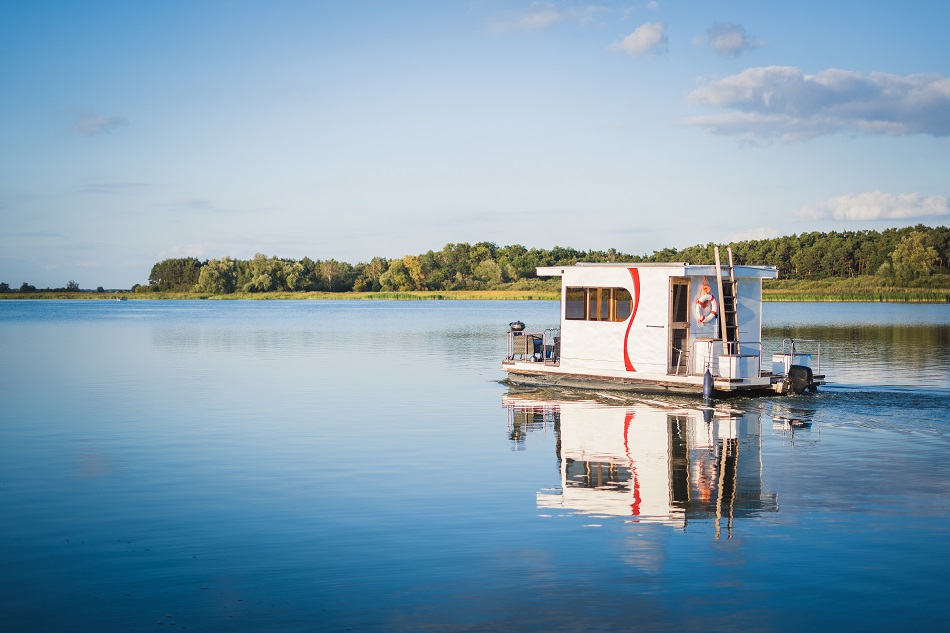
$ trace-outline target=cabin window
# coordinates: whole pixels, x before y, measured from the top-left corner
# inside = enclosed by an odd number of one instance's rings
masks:
[[[630,293],[626,288],[576,287],[568,287],[566,291],[565,310],[565,319],[570,320],[580,320],[621,322],[626,320],[631,316],[633,300]]]
[[[632,297],[629,291],[623,288],[616,288],[614,300],[615,310],[615,321],[626,321],[632,313],[633,301]]]
[[[568,287],[566,293],[566,304],[565,302],[566,319],[573,320],[586,320],[586,288],[572,288]]]
[[[588,296],[588,310],[587,312],[589,320],[607,320],[604,314],[606,306],[600,301],[600,296],[603,289],[599,288],[591,288],[587,290]]]

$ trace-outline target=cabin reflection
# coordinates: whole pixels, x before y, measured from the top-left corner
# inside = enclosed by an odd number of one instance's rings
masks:
[[[537,400],[509,394],[502,400],[508,412],[509,436],[520,451],[529,432],[554,432],[561,475],[561,489],[537,493],[537,508],[590,515],[625,517],[632,522],[654,522],[685,528],[690,521],[716,521],[716,537],[724,526],[731,533],[733,519],[778,510],[776,495],[762,490],[761,413],[691,409],[641,402],[620,406],[584,401]]]

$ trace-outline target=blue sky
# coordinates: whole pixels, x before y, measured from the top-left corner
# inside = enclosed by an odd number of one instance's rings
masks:
[[[146,282],[152,265],[166,257],[251,257],[255,254],[358,262],[437,250],[447,243],[487,241],[547,248],[557,245],[648,254],[661,248],[808,232],[946,224],[950,209],[950,52],[946,37],[950,2],[531,2],[488,0],[423,2],[77,1],[11,1],[4,6],[0,40],[0,281],[48,286],[123,287]]]

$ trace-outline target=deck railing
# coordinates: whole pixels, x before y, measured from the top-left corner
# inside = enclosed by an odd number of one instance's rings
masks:
[[[523,360],[529,362],[543,362],[547,364],[558,364],[560,357],[560,328],[548,328],[540,332],[514,331],[508,331],[507,351],[506,360]]]
[[[782,355],[788,356],[793,362],[796,354],[813,356],[816,367],[812,371],[817,375],[822,375],[821,368],[821,341],[817,339],[798,339],[788,338],[783,340]]]
[[[726,354],[740,356],[752,356],[756,358],[755,376],[762,376],[762,361],[763,347],[761,341],[731,341],[724,343],[724,350]],[[753,348],[752,350],[742,348]]]

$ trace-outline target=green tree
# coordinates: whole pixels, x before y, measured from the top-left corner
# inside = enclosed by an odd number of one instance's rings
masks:
[[[502,282],[502,269],[494,260],[486,259],[479,263],[474,270],[474,278],[485,288],[491,288],[498,285]]]
[[[305,256],[303,259],[289,264],[285,277],[287,289],[293,291],[309,291],[317,289],[317,280],[316,265],[314,261]]]
[[[909,282],[927,275],[932,271],[933,265],[938,258],[938,252],[932,247],[927,244],[925,234],[920,231],[914,230],[900,241],[891,254],[891,259],[894,273],[898,280],[904,282]]]
[[[425,289],[432,290],[441,290],[446,289],[446,274],[443,266],[441,262],[441,254],[430,250],[418,257],[420,270],[424,272],[424,278],[423,285]]]
[[[387,271],[380,278],[381,290],[392,291],[426,290],[425,284],[427,272],[423,266],[420,258],[412,255],[407,255],[401,259],[392,261]]]
[[[357,265],[355,269],[356,277],[354,284],[353,289],[360,292],[367,291],[378,291],[382,289],[381,278],[387,271],[389,267],[389,261],[381,257],[375,257],[368,263],[362,263]]]
[[[327,291],[333,292],[351,290],[353,283],[353,267],[349,264],[340,262],[334,259],[319,262],[317,266],[322,284]]]
[[[284,276],[284,264],[275,257],[268,258],[266,255],[258,253],[246,266],[246,280],[241,288],[246,292],[267,292],[285,289]]]
[[[496,260],[503,272],[503,279],[510,281],[514,281],[535,276],[535,270],[537,266],[536,251],[530,251],[525,247],[519,244],[500,248],[496,255]]]
[[[225,257],[219,260],[213,259],[206,263],[201,269],[198,281],[194,291],[212,294],[229,294],[235,292],[237,285],[237,267],[235,261]]]
[[[585,252],[568,247],[555,246],[548,251],[542,251],[543,255],[541,265],[550,266],[565,265],[572,265],[584,258]]]
[[[380,278],[381,289],[387,291],[408,291],[413,289],[413,283],[409,269],[406,264],[405,258],[391,262],[386,272]]]
[[[181,292],[191,290],[198,281],[202,264],[197,258],[191,257],[166,259],[157,263],[152,267],[149,277],[149,287],[155,291],[176,291]]]
[[[413,290],[422,290],[426,289],[426,280],[428,276],[428,271],[424,266],[422,261],[418,256],[407,255],[403,259],[411,281]]]
[[[930,244],[938,251],[938,262],[937,264],[939,268],[946,268],[950,267],[950,228],[941,226],[933,228],[929,235]]]
[[[78,282],[74,281],[75,280],[71,280],[67,282],[66,291],[71,292],[78,292],[80,289]]]

